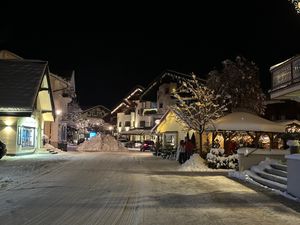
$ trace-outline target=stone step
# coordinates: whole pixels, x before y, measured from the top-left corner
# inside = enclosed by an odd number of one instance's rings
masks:
[[[265,168],[264,171],[270,174],[271,174],[287,178],[287,172],[285,171],[272,168]]]
[[[266,178],[261,177],[254,172],[249,170],[247,170],[246,173],[251,179],[264,186],[274,189],[282,191],[286,191],[287,189],[287,185],[272,181],[273,180],[264,179]]]
[[[286,171],[287,173],[287,165],[281,164],[277,163],[279,164],[270,164],[271,167],[278,170]]]
[[[257,175],[263,178],[276,182],[287,185],[287,178],[285,177],[279,176],[272,174],[261,171],[254,171]]]

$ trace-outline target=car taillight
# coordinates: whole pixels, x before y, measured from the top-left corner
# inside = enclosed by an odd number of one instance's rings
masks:
[[[142,145],[145,147],[147,147],[147,144]]]

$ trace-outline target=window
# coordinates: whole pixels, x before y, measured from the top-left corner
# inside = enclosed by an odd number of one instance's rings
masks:
[[[35,128],[31,127],[30,127],[20,126],[22,127],[18,127],[18,145],[21,145],[23,147],[34,147],[35,145]]]
[[[140,127],[145,127],[145,121],[140,121]]]
[[[67,139],[67,130],[66,126],[62,126],[61,128],[60,139],[62,141],[66,141]]]
[[[122,122],[119,122],[119,127],[122,127]]]
[[[130,121],[125,121],[125,127],[130,127]]]
[[[177,134],[175,133],[165,133],[164,135],[165,141],[165,145],[173,146],[177,145],[176,144],[177,139],[176,141]]]
[[[159,103],[159,108],[163,108],[163,103]]]

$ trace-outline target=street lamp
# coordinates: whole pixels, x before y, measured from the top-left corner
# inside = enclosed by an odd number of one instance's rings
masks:
[[[289,0],[294,6],[297,13],[300,13],[300,0]]]
[[[113,136],[113,126],[109,126],[108,128],[110,131]]]
[[[62,110],[58,109],[56,111],[56,115],[60,115],[62,112]]]

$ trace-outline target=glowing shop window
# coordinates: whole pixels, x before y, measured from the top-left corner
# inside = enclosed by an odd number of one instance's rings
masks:
[[[35,133],[35,128],[30,127],[26,127],[20,126],[22,127],[18,127],[18,145],[21,145],[23,147],[34,147]]]
[[[166,145],[170,145],[173,146],[176,144],[176,134],[174,133],[165,133],[165,141]]]

